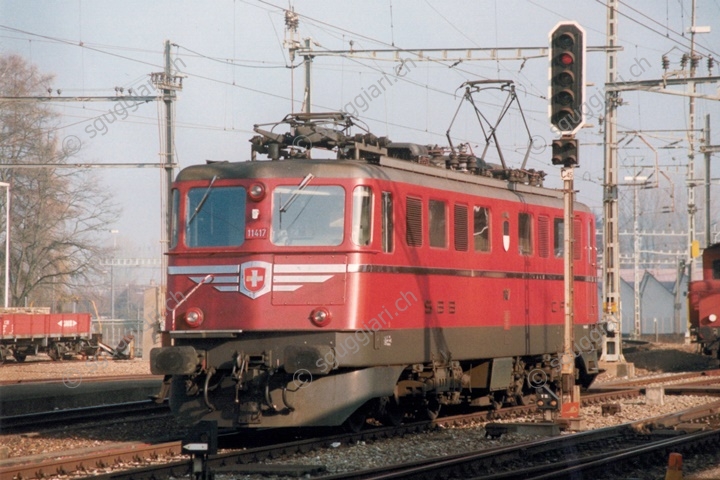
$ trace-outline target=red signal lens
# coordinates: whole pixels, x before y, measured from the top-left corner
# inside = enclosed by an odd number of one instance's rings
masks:
[[[571,66],[574,62],[574,57],[569,53],[562,53],[558,58],[560,64],[564,66]]]

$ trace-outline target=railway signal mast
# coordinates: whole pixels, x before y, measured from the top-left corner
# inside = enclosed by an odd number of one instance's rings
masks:
[[[549,115],[551,124],[560,137],[552,142],[552,164],[562,166],[561,172],[564,192],[564,230],[563,234],[564,270],[564,319],[564,350],[561,375],[562,381],[562,416],[568,418],[577,418],[579,414],[579,390],[574,383],[574,320],[573,315],[574,303],[573,234],[574,167],[578,165],[579,155],[579,145],[575,135],[585,122],[582,106],[584,100],[585,46],[584,30],[575,22],[561,22],[550,32],[549,69]]]

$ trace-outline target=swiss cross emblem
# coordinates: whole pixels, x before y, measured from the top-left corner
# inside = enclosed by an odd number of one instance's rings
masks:
[[[272,264],[267,262],[257,261],[252,261],[241,264],[240,275],[240,292],[254,299],[271,291],[272,279]]]

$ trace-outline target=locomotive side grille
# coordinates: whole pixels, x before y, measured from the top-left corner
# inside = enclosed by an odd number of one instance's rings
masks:
[[[573,256],[575,260],[582,260],[582,242],[581,240],[582,236],[582,230],[581,232],[582,225],[579,220],[575,219],[573,222]]]
[[[454,204],[454,246],[456,251],[468,251],[468,207],[464,205]]]
[[[550,253],[550,239],[549,218],[546,216],[538,216],[538,255],[542,258],[548,258]]]
[[[422,246],[422,200],[408,197],[407,199],[406,216],[406,241],[408,246]]]

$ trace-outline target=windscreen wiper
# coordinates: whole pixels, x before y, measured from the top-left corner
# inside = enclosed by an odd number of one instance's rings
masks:
[[[295,200],[298,196],[301,191],[307,186],[314,177],[314,174],[308,173],[300,183],[297,188],[283,205],[281,206],[279,211],[282,213],[285,213],[289,207]]]
[[[193,212],[187,223],[188,228],[192,222],[199,212],[203,206],[209,195],[214,183],[217,178],[216,174],[211,180],[211,181],[203,196]]]

